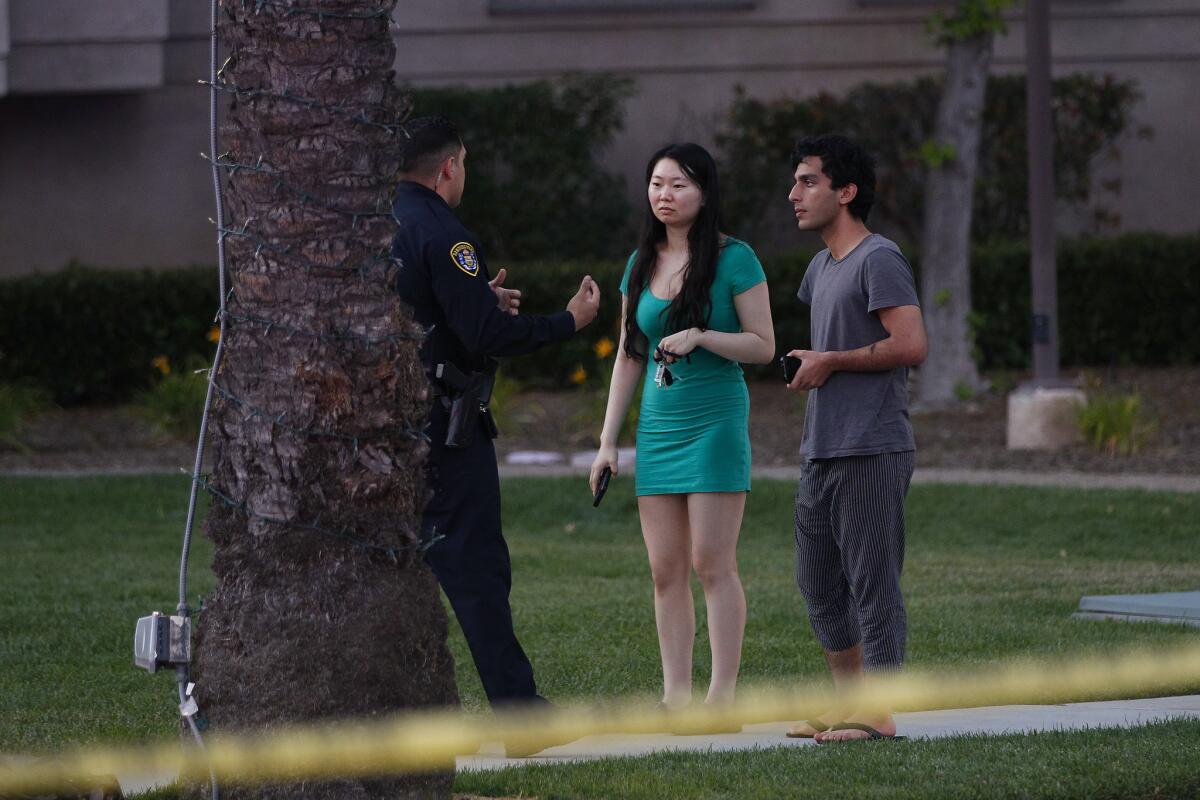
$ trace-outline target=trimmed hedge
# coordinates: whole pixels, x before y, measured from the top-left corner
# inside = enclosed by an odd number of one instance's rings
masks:
[[[206,337],[218,304],[214,269],[194,268],[168,272],[95,270],[73,265],[61,273],[0,282],[0,381],[32,379],[48,388],[60,404],[120,402],[152,384],[157,373],[150,361],[161,354],[178,366],[195,357],[211,359],[212,345]],[[1200,234],[1175,236],[1139,232],[1111,238],[1089,238],[1061,241],[1058,254],[1059,324],[1062,364],[1078,366],[1116,364],[1200,364],[1200,329],[1193,320],[1200,303]],[[533,356],[508,360],[506,373],[529,384],[548,387],[565,386],[579,365],[591,376],[612,362],[600,363],[592,348],[602,336],[617,341],[620,298],[617,288],[625,262],[525,262],[509,266],[511,285],[524,291],[525,313],[543,313],[561,309],[585,273],[594,276],[604,293],[599,320],[581,336]],[[976,345],[983,368],[1026,368],[1031,357],[1029,252],[1023,243],[993,243],[975,248],[972,266]],[[812,252],[766,259],[778,351],[808,346],[808,310],[794,296]],[[774,376],[773,366],[747,369],[751,375]]]
[[[49,390],[56,402],[63,405],[118,403],[151,386],[159,372],[150,362],[163,355],[179,368],[191,357],[210,359],[215,348],[206,338],[219,304],[216,269],[196,267],[168,271],[95,269],[72,263],[62,272],[0,281],[0,381],[31,379]]]
[[[1200,303],[1200,234],[1174,236],[1152,233],[1132,233],[1114,237],[1090,237],[1060,242],[1057,257],[1060,352],[1062,364],[1080,366],[1118,364],[1167,365],[1200,363],[1200,328],[1194,322]],[[1028,367],[1031,347],[1029,255],[1027,245],[1007,243],[976,247],[972,265],[972,301],[977,318],[976,341],[983,367]]]

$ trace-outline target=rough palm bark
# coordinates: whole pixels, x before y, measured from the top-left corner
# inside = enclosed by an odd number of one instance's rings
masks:
[[[272,728],[293,722],[369,716],[457,702],[452,660],[446,645],[447,621],[435,581],[416,549],[425,490],[420,471],[428,447],[419,433],[427,411],[427,383],[416,354],[421,332],[391,289],[396,267],[385,255],[394,227],[389,210],[406,101],[393,82],[394,45],[388,27],[395,0],[222,0],[221,33],[231,55],[219,83],[233,98],[222,128],[223,162],[229,166],[227,238],[231,291],[213,421],[213,501],[205,531],[215,544],[216,587],[205,599],[200,613],[194,670],[197,698],[210,734]],[[437,775],[261,787],[223,787],[223,797],[435,797],[448,795],[452,775]]]
[[[946,67],[925,189],[925,213],[920,251],[921,301],[930,345],[929,356],[921,367],[916,387],[917,401],[926,408],[950,405],[978,390],[982,384],[972,352],[973,342],[971,327],[970,237],[974,188],[979,157],[984,97],[995,35],[990,30],[947,42]]]

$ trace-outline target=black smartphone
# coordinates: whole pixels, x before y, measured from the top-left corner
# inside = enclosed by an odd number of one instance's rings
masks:
[[[602,472],[598,480],[597,489],[593,499],[593,507],[598,507],[608,487],[612,474],[610,467],[605,467]]]
[[[778,360],[781,366],[785,383],[790,384],[794,378],[796,373],[802,364],[802,359],[788,355],[784,355]]]

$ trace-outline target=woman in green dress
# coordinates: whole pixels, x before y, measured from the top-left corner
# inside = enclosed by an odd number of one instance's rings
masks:
[[[619,473],[616,441],[635,389],[641,383],[642,397],[636,443],[636,488],[641,525],[653,577],[656,620],[663,668],[663,705],[673,709],[691,702],[692,650],[696,624],[689,576],[694,568],[705,594],[713,673],[705,702],[722,703],[732,700],[739,667],[746,610],[736,562],[736,546],[750,482],[750,446],[748,434],[748,392],[739,362],[766,363],[774,357],[774,340],[765,274],[749,245],[723,233],[716,165],[709,153],[695,143],[669,145],[652,155],[646,170],[647,202],[638,249],[631,255],[623,278],[622,335],[612,376],[600,447],[589,474],[593,493],[605,467]]]

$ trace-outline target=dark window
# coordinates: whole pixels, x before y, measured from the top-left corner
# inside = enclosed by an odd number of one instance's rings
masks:
[[[609,12],[708,11],[751,10],[759,4],[757,0],[489,0],[488,9],[490,14],[600,13]]]
[[[949,8],[953,5],[949,0],[858,0],[858,6],[863,7],[935,7],[939,6]],[[1072,3],[1108,3],[1118,2],[1122,0],[1050,0],[1051,4]],[[1021,3],[1016,3],[1008,11],[1019,16],[1022,12]]]

